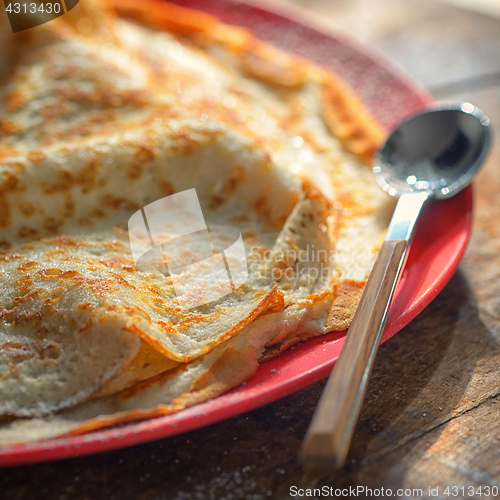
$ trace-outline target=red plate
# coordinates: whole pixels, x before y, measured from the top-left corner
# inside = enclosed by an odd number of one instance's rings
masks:
[[[4,448],[0,450],[0,465],[22,464],[90,454],[146,442],[177,434],[237,415],[285,396],[327,376],[340,352],[346,332],[329,334],[303,343],[260,366],[256,374],[241,386],[220,397],[174,415],[78,436]],[[340,75],[353,87],[380,122],[389,128],[406,116],[429,103],[432,99],[426,91],[381,56],[342,37],[330,32],[315,19],[309,19],[305,12],[288,7],[273,11],[257,3],[241,3],[236,0],[173,0],[179,4],[203,10],[215,15],[225,22],[248,27],[260,38],[288,51],[296,53]],[[387,340],[415,317],[431,302],[452,276],[465,249],[471,226],[472,192],[469,188],[450,200],[429,203],[417,229],[407,264],[393,302],[383,340]]]

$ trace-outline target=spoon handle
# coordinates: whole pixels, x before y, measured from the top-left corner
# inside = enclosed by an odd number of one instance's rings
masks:
[[[329,378],[305,438],[300,454],[304,462],[329,465],[340,469],[344,464],[354,427],[360,411],[370,373],[384,328],[391,300],[403,266],[409,241],[417,218],[423,204],[428,197],[426,193],[404,194],[399,200],[386,236],[348,332],[339,358]]]

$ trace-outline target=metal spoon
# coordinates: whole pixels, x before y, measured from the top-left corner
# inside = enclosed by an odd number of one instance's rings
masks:
[[[387,193],[399,199],[385,238],[346,337],[340,356],[329,378],[305,438],[300,454],[304,462],[329,465],[340,469],[344,464],[364,396],[371,369],[382,335],[392,297],[406,257],[406,251],[422,206],[430,198],[445,199],[455,195],[469,184],[486,157],[490,146],[490,120],[481,110],[469,103],[456,104],[442,104],[409,118],[396,128],[375,156],[373,169],[378,183]]]

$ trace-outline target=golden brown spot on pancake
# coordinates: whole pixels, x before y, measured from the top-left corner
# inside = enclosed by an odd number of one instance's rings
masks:
[[[65,252],[62,250],[54,250],[47,252],[45,255],[45,259],[48,261],[55,260],[53,259],[58,259],[63,257]]]
[[[106,213],[101,209],[97,208],[92,210],[89,212],[89,217],[101,218],[105,217]]]
[[[10,207],[6,197],[3,193],[0,193],[0,227],[5,227],[3,228],[10,226],[11,222],[11,218]]]
[[[300,132],[300,135],[307,144],[312,150],[316,152],[321,153],[328,151],[328,148],[319,144],[318,143],[315,139],[313,135],[307,131],[304,130]]]
[[[76,185],[81,186],[84,193],[91,191],[95,187],[97,167],[98,167],[96,158],[93,157],[82,171],[77,174],[61,168],[57,174],[57,179],[53,182],[42,182],[42,190],[47,194],[52,194],[58,192],[68,191]]]
[[[64,291],[62,287],[58,287],[51,291],[49,295],[52,299],[60,298],[62,295]]]
[[[72,237],[63,236],[50,241],[52,243],[63,247],[67,247],[69,248],[85,246],[89,245],[89,243]],[[53,251],[54,255],[59,255],[64,253],[60,250]]]
[[[141,207],[134,202],[123,197],[117,197],[109,194],[104,196],[103,196],[101,200],[103,205],[110,208],[118,210],[118,209],[133,210],[137,210]]]
[[[155,150],[154,144],[151,140],[151,143],[147,143],[146,141],[142,141],[136,148],[134,155],[134,161],[130,165],[128,169],[128,177],[131,179],[137,179],[142,175],[144,163],[145,164],[152,161],[156,157],[157,153]]]
[[[288,215],[284,215],[277,218],[273,218],[273,206],[271,201],[264,195],[262,195],[254,202],[253,207],[255,211],[266,223],[269,227],[278,229],[282,227],[285,222]]]
[[[100,262],[108,267],[121,269],[128,272],[135,271],[136,269],[133,259],[120,255],[119,255],[106,260],[100,260]]]
[[[42,150],[38,149],[34,149],[27,153],[27,158],[31,161],[35,163],[41,162],[42,161],[46,159],[45,155]]]
[[[210,33],[216,30],[221,23],[217,18],[206,13],[171,4],[158,2],[149,0],[144,0],[144,6],[138,4],[132,0],[122,0],[119,2],[113,2],[113,6],[120,15],[129,16],[162,29],[186,36],[197,34]]]
[[[62,270],[57,268],[51,268],[49,269],[43,269],[38,272],[38,274],[45,278],[52,279],[58,277],[59,277],[62,272]]]
[[[109,110],[100,110],[102,111],[95,110],[84,118],[77,126],[58,130],[54,135],[55,136],[46,139],[46,144],[53,142],[52,139],[57,139],[61,140],[74,138],[89,135],[95,130],[98,129],[105,133],[106,129],[106,123],[115,121],[117,115],[115,111]]]
[[[24,271],[33,267],[37,266],[37,263],[33,261],[27,261],[16,268],[20,271]]]
[[[346,149],[353,153],[365,163],[371,165],[373,153],[385,138],[385,132],[363,108],[358,99],[346,89],[343,83],[332,75],[323,74],[322,103],[323,119],[333,135],[339,138]]]
[[[112,231],[117,235],[123,237],[127,237],[128,235],[128,227],[126,223],[118,223],[113,226]]]
[[[61,355],[62,351],[60,345],[54,342],[46,342],[42,343],[36,342],[29,342],[25,343],[15,342],[6,342],[0,346],[0,350],[6,353],[6,355],[16,363],[19,363],[28,359],[36,357],[42,359],[55,360]]]
[[[10,135],[20,133],[22,130],[20,126],[11,119],[7,118],[4,118],[0,120],[0,137],[7,135]],[[9,149],[10,148],[5,148],[8,153]],[[3,153],[2,156],[4,156],[5,155]]]
[[[62,353],[62,349],[59,344],[55,343],[51,343],[51,344],[43,348],[42,352],[41,353],[41,357],[45,359],[54,361],[58,359]]]
[[[87,217],[84,217],[77,220],[78,224],[83,227],[89,227],[93,225],[94,225],[94,223],[91,218]]]
[[[61,274],[60,275],[60,279],[68,279],[73,278],[77,276],[81,276],[81,275],[78,271],[74,271],[73,270],[69,271],[66,271]]]
[[[233,219],[236,222],[245,222],[249,220],[249,218],[248,214],[240,214],[242,215],[234,216]],[[254,237],[256,235],[255,231],[254,233]],[[249,232],[251,232],[250,230]]]
[[[56,181],[52,183],[46,182],[42,182],[42,189],[45,194],[52,194],[56,192],[63,191],[67,191],[73,187],[74,181],[74,177],[73,173],[63,169],[58,170],[58,176]]]
[[[25,105],[28,100],[27,95],[20,90],[17,89],[12,91],[5,95],[4,100],[6,104],[7,111],[13,112],[19,109]]]
[[[120,92],[115,88],[101,80],[94,87],[89,90],[82,90],[78,88],[67,86],[59,88],[59,95],[61,102],[74,102],[81,106],[91,106],[101,110],[117,108],[129,105],[135,107],[141,107],[148,103],[148,101],[143,90],[139,89],[125,90]]]
[[[33,280],[28,276],[23,276],[21,279],[16,281],[17,286],[18,285],[20,292],[19,292],[21,297],[27,294],[31,291],[33,291]],[[20,297],[16,297],[14,300],[15,304],[19,302]]]
[[[81,186],[84,193],[91,191],[95,186],[96,182],[97,168],[97,160],[94,156],[88,163],[86,168],[80,173],[76,180],[77,183]]]
[[[46,217],[44,221],[44,228],[47,232],[51,233],[55,233],[58,232],[63,223],[64,222],[53,217]]]
[[[40,309],[41,314],[46,316],[55,312],[54,308],[50,305],[48,304],[46,304],[42,306],[41,311]]]
[[[28,217],[29,217],[35,213],[35,208],[33,204],[29,202],[21,202],[19,205],[19,209],[22,214]]]
[[[299,87],[306,82],[308,65],[303,61],[297,57],[287,54],[255,39],[249,39],[244,50],[239,53],[242,70],[250,76],[260,80],[268,84],[290,88]]]
[[[37,229],[28,227],[26,226],[21,226],[18,232],[18,237],[21,238],[35,238],[38,234],[39,233]]]
[[[230,196],[234,193],[244,178],[245,174],[244,168],[238,165],[234,170],[231,175],[221,186],[216,189],[214,194],[210,197],[210,204],[211,208],[216,208],[223,204],[229,196]]]
[[[140,178],[142,174],[143,166],[143,165],[139,163],[134,162],[129,165],[128,170],[128,175],[129,179],[134,180]]]
[[[20,189],[20,180],[18,176],[13,172],[3,172],[1,177],[0,194],[0,227],[9,227],[12,221],[10,205],[6,194],[16,191]]]
[[[77,308],[81,310],[88,310],[93,308],[93,305],[89,302],[85,303],[83,303],[78,305]]]
[[[68,194],[70,193],[66,194],[65,202],[62,214],[63,218],[70,218],[74,215],[75,211],[75,206],[72,198],[70,194]]]
[[[13,323],[16,317],[16,313],[10,310],[3,310],[0,314],[0,316],[2,319],[8,323]]]
[[[17,254],[9,254],[11,255],[6,255],[0,256],[0,262],[7,262],[13,260],[21,259],[24,256]]]
[[[158,321],[157,324],[161,326],[163,330],[164,330],[172,334],[178,334],[178,332],[175,327],[171,323],[167,323],[163,321]]]
[[[173,141],[173,145],[172,149],[170,153],[173,156],[179,154],[188,154],[194,151],[198,147],[199,143],[193,136],[192,130],[186,128],[182,128],[172,133],[171,137]]]
[[[123,242],[116,240],[110,240],[112,241],[107,241],[103,242],[103,246],[111,250],[116,251],[121,251],[125,249],[126,248]]]
[[[173,185],[169,182],[165,180],[161,180],[160,183],[160,187],[162,195],[163,196],[167,196],[175,193],[177,191],[176,190]]]

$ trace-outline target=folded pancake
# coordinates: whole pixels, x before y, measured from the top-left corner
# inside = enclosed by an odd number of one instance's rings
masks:
[[[225,343],[221,344],[207,354],[192,362],[138,384],[134,387],[121,393],[107,397],[97,398],[47,417],[27,420],[20,419],[7,421],[0,425],[0,443],[7,445],[59,436],[72,435],[99,429],[125,422],[130,422],[158,416],[171,414],[211,398],[215,397],[240,384],[255,372],[266,344],[276,337],[282,337],[292,329],[298,336],[305,332],[326,333],[325,318],[328,311],[329,304],[323,301],[318,301],[311,306],[295,305],[274,314],[268,314],[261,316]]]
[[[180,410],[224,392],[252,375],[259,363],[301,340],[330,331],[342,331],[349,325],[393,204],[373,182],[367,161],[384,134],[357,99],[337,78],[308,62],[273,49],[240,28],[226,26],[210,16],[156,1],[134,2],[115,0],[75,9],[56,20],[8,39],[7,47],[22,46],[20,56],[6,62],[10,73],[0,86],[0,212],[1,281],[0,338],[0,415],[36,418],[6,422],[0,430],[0,443],[11,443],[77,432]],[[176,239],[173,223],[184,218],[179,210],[156,231],[146,215],[166,197],[194,190],[205,222],[200,234],[185,234]],[[245,255],[228,253],[240,236]],[[144,218],[148,231],[128,231]],[[135,20],[118,19],[110,8]],[[223,274],[213,271],[217,261]],[[238,280],[234,270],[244,270]]]

